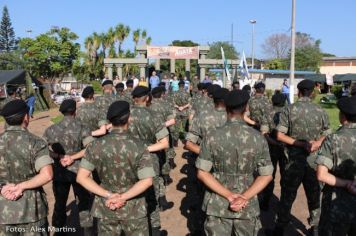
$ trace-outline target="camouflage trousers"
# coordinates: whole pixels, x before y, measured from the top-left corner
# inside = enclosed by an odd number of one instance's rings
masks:
[[[269,150],[272,163],[274,168],[273,175],[273,179],[262,192],[258,195],[260,203],[260,204],[264,205],[264,204],[268,206],[269,203],[272,196],[273,196],[273,192],[275,184],[275,176],[277,169],[277,164],[278,164],[281,177],[283,175],[285,167],[287,160],[287,158],[284,151],[284,148],[279,146],[273,145],[269,145]]]
[[[204,227],[205,234],[208,236],[219,236],[226,235],[231,236],[229,235],[242,236],[256,236],[261,228],[261,224],[259,219],[247,220],[222,218],[214,216],[207,216]]]
[[[182,132],[184,137],[186,137],[185,136],[187,129],[186,127],[188,122],[188,117],[186,116],[176,116],[176,123],[174,127],[173,134],[173,138],[175,141],[179,140],[180,136],[181,131]]]
[[[70,189],[72,185],[76,203],[78,207],[79,215],[79,221],[81,227],[93,227],[93,219],[91,216],[90,211],[93,201],[93,196],[85,189],[80,185],[74,181],[75,182],[67,182],[53,181],[53,192],[55,197],[55,201],[52,219],[52,225],[55,227],[64,227],[66,224],[66,220],[67,216],[66,213],[66,206]]]
[[[161,188],[160,182],[162,183],[163,181],[161,177],[159,176],[160,172],[159,165],[159,160],[157,155],[155,155],[153,161],[153,167],[156,175],[153,179],[153,186],[150,187],[146,192],[146,200],[148,208],[148,214],[149,222],[151,227],[160,227],[160,211],[159,206],[160,186]]]
[[[98,235],[103,236],[118,236],[122,235],[129,236],[149,236],[149,231],[148,220],[145,216],[145,218],[130,220],[109,220],[99,219],[98,222]]]
[[[45,218],[39,221],[25,224],[2,225],[0,225],[0,236],[45,236],[49,235],[48,230],[48,223],[47,218]]]
[[[281,187],[280,208],[277,217],[277,225],[284,227],[289,223],[290,219],[290,214],[292,205],[295,200],[299,186],[302,184],[304,188],[307,199],[309,212],[310,216],[309,221],[310,226],[316,226],[319,224],[320,212],[320,187],[319,183],[317,179],[315,170],[311,168],[304,156],[299,156],[297,157],[290,157],[286,164],[284,172],[281,179]]]

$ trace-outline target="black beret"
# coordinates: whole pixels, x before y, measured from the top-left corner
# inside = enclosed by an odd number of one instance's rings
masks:
[[[92,86],[87,86],[87,88],[86,86],[82,92],[82,97],[84,98],[88,98],[89,96],[94,94],[94,90]]]
[[[125,88],[125,87],[124,83],[121,82],[119,83],[114,87],[117,89],[121,88]]]
[[[133,85],[134,83],[135,82],[131,79],[129,79],[126,81],[126,85]]]
[[[256,89],[258,89],[265,88],[265,84],[261,82],[259,82],[255,84],[254,87]]]
[[[278,106],[284,106],[287,98],[286,95],[279,93],[275,94],[272,97],[272,101],[273,105]]]
[[[160,87],[155,87],[151,92],[152,95],[159,94],[163,93],[165,89],[166,88],[162,87],[158,86]]]
[[[229,90],[225,88],[217,88],[213,93],[213,95],[212,93],[214,99],[219,100],[221,100],[225,98],[225,97],[229,92]]]
[[[198,90],[202,90],[204,88],[204,84],[202,83],[198,83],[197,86]]]
[[[106,80],[102,83],[102,86],[109,85],[113,85],[113,81],[108,79]]]
[[[110,106],[107,113],[107,119],[110,121],[115,118],[120,118],[125,115],[129,113],[130,111],[130,106],[128,102],[124,101],[114,101]]]
[[[244,86],[243,86],[242,90],[249,91],[251,91],[251,86],[250,85],[246,85]]]
[[[0,114],[2,116],[5,118],[6,118],[17,115],[22,115],[28,113],[29,109],[29,108],[26,103],[22,100],[18,99],[14,100],[13,100],[7,103],[6,104],[3,108]]]
[[[305,79],[298,83],[297,88],[300,90],[313,90],[315,86],[315,82],[311,80]]]
[[[225,103],[226,107],[231,108],[235,108],[240,107],[246,105],[250,97],[247,91],[243,90],[234,90],[230,92],[225,96]]]
[[[180,80],[178,84],[179,85],[185,85],[185,82],[182,80]]]
[[[131,93],[133,97],[140,97],[145,96],[149,94],[149,89],[147,87],[143,86],[138,86],[131,92],[133,93]]]
[[[72,112],[76,111],[76,101],[73,99],[67,99],[63,101],[60,106],[59,111],[62,113]]]
[[[356,97],[354,96],[350,97],[345,97],[338,100],[337,105],[341,112],[347,115],[355,116],[356,114]]]

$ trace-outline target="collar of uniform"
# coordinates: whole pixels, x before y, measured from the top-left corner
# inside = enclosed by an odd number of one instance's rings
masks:
[[[219,112],[226,112],[226,108],[224,107],[216,107],[215,110]]]
[[[297,100],[300,102],[311,102],[311,98],[307,97],[301,97]]]
[[[342,126],[345,128],[350,129],[355,129],[356,127],[356,123],[348,123]]]
[[[112,134],[126,134],[128,132],[127,129],[126,129],[119,127],[113,127],[113,129],[111,131]]]
[[[233,118],[228,118],[227,121],[227,123],[245,123],[241,117],[231,117]]]
[[[20,126],[7,126],[6,129],[6,131],[26,131],[27,129]]]
[[[151,102],[152,104],[154,103],[158,103],[163,99],[159,98],[153,98]]]
[[[112,94],[106,93],[104,93],[103,96],[108,97],[112,97]]]
[[[146,107],[146,104],[136,104],[138,103],[134,104],[134,107]]]

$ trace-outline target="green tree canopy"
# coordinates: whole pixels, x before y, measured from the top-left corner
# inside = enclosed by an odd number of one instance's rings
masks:
[[[23,56],[24,62],[25,60],[26,69],[36,76],[43,76],[49,78],[66,75],[66,73],[71,72],[74,61],[78,58],[80,48],[79,44],[74,41],[79,37],[67,28],[61,28],[57,29],[52,29],[47,33],[39,35],[35,39],[27,38],[20,39],[19,48]]]
[[[10,52],[11,51],[15,49],[16,49],[17,41],[15,38],[15,33],[13,28],[12,25],[9,14],[8,9],[5,5],[3,9],[2,19],[0,25],[0,51]]]
[[[239,55],[234,46],[229,43],[229,42],[218,41],[208,45],[210,46],[210,50],[208,54],[207,53],[207,58],[214,59],[220,59],[222,58],[221,51],[221,47],[223,47],[226,60],[227,59],[238,59]]]
[[[171,46],[189,47],[192,47],[199,46],[199,44],[194,42],[190,40],[174,40],[173,42],[172,40]]]

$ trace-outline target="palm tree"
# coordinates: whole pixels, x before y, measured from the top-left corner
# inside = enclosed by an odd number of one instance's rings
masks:
[[[118,53],[120,57],[121,56],[123,52],[122,49],[122,45],[125,40],[129,35],[130,31],[130,27],[129,26],[125,26],[122,24],[120,24],[115,27],[115,33],[116,39],[119,43]]]
[[[93,49],[96,53],[97,56],[97,50],[100,48],[102,40],[99,34],[95,32],[94,31],[92,38],[93,36]]]
[[[96,51],[94,49],[94,41],[93,36],[87,36],[89,37],[85,38],[85,42],[84,42],[86,50],[87,50],[87,55],[89,56],[90,60],[94,60],[96,57]]]
[[[133,40],[135,44],[135,50],[140,39],[141,30],[140,29],[136,29],[138,30],[133,31]]]
[[[150,37],[146,38],[146,43],[145,41],[146,45],[150,45],[152,40],[152,39],[153,38]]]

